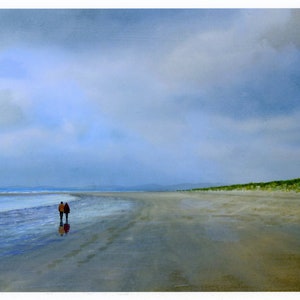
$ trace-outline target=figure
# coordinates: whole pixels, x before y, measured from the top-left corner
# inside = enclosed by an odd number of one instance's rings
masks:
[[[62,237],[64,235],[65,231],[63,223],[61,222],[59,227],[58,230],[59,233]]]
[[[66,235],[70,230],[70,224],[69,223],[65,223],[64,226],[64,231]]]
[[[60,214],[60,221],[62,224],[64,209],[64,205],[62,201],[59,205],[58,210]]]
[[[68,223],[68,215],[70,212],[70,208],[67,202],[66,202],[64,206],[64,212],[66,216],[66,223]]]

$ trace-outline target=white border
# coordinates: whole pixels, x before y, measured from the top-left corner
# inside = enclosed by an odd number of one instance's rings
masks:
[[[186,293],[174,292],[140,293],[136,292],[130,293],[59,293],[41,293],[2,293],[0,297],[6,300],[27,299],[33,300],[64,299],[67,297],[73,300],[87,299],[88,300],[117,300],[121,299],[139,300],[142,298],[144,300],[175,300],[179,299],[190,300],[229,300],[236,299],[251,300],[255,299],[268,300],[294,300],[299,299],[299,293],[295,292],[292,293],[284,292],[279,293],[269,292],[211,292],[201,293],[195,292]]]
[[[0,8],[6,9],[15,8],[25,9],[32,8],[87,8],[101,8],[105,9],[110,8],[300,8],[300,0],[263,0],[259,1],[255,0],[174,0],[176,1],[168,0],[54,0],[50,1],[26,0],[11,0],[7,1],[0,0]]]
[[[222,9],[233,8],[300,8],[300,0],[263,0],[259,1],[255,0],[187,0],[181,1],[177,0],[173,1],[161,0],[51,0],[40,1],[38,0],[14,0],[4,1],[0,0],[0,9],[28,9],[32,8],[37,9],[61,9],[65,8],[70,9],[91,8],[95,9],[124,8],[130,9],[139,8],[147,9],[152,8],[209,8],[218,8]],[[92,300],[104,299],[108,300],[113,299],[127,299],[134,300],[143,298],[143,300],[153,299],[158,300],[171,300],[181,298],[191,300],[201,299],[216,300],[238,299],[249,300],[247,299],[279,300],[283,299],[288,300],[298,300],[300,295],[298,292],[282,292],[278,293],[270,292],[221,292],[217,293],[213,292],[204,293],[200,292],[182,293],[170,293],[166,292],[162,293],[137,293],[67,293],[67,297],[71,297],[74,300],[86,298]],[[46,300],[51,299],[65,299],[66,293],[13,293],[0,293],[2,299],[7,299],[11,300],[22,299],[38,300],[42,299]]]

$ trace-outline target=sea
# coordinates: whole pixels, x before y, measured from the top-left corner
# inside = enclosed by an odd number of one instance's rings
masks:
[[[1,230],[0,239],[0,257],[10,256],[22,254],[47,245],[47,244],[61,241],[62,235],[75,235],[80,229],[100,220],[115,215],[131,210],[135,204],[129,199],[124,199],[119,197],[107,196],[91,193],[84,193],[76,194],[64,192],[41,192],[29,191],[23,192],[5,191],[0,193],[0,226]],[[64,216],[62,224],[60,221],[58,207],[60,201],[68,203],[71,209],[67,224]]]

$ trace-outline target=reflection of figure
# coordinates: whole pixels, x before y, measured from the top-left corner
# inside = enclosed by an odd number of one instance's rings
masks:
[[[60,222],[59,229],[58,227],[58,232],[62,237],[64,234],[68,234],[68,233],[70,230],[70,224],[68,223],[63,224],[63,222]]]
[[[70,230],[70,224],[66,223],[64,225],[64,231],[66,235]]]
[[[58,231],[61,236],[63,236],[65,232],[64,227],[62,222],[61,221],[59,227]]]
[[[66,216],[66,223],[68,223],[68,215],[70,212],[70,208],[67,202],[66,202],[64,206],[64,212]]]
[[[59,205],[58,210],[60,214],[60,221],[62,222],[63,215],[64,211],[64,205],[62,201]]]

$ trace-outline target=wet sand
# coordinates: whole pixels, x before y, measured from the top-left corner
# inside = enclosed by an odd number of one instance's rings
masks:
[[[130,212],[124,212],[116,216],[101,218],[95,224],[80,228],[72,227],[72,215],[70,215],[71,231],[59,241],[28,253],[0,259],[0,292],[113,292],[214,291],[300,291],[300,194],[290,193],[246,192],[167,192],[165,193],[101,193],[101,195],[132,199],[137,203],[137,207]]]

